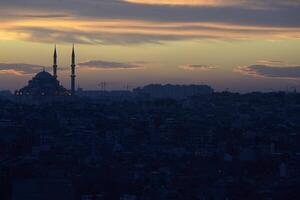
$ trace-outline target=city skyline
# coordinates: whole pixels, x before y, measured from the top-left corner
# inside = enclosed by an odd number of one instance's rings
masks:
[[[108,82],[108,89],[123,89],[126,84],[132,88],[152,83],[193,84],[209,84],[218,91],[228,90],[242,92],[257,91],[284,90],[288,87],[293,88],[299,88],[300,64],[298,53],[300,49],[300,28],[299,13],[300,3],[296,1],[275,1],[271,3],[263,0],[251,1],[203,1],[144,1],[138,0],[92,1],[40,1],[32,0],[24,2],[18,0],[8,1],[0,1],[1,6],[0,57],[0,82],[2,90],[7,89],[13,90],[21,88],[37,73],[45,67],[47,71],[52,72],[52,56],[54,44],[58,46],[58,68],[59,78],[64,86],[70,88],[70,52],[72,43],[76,43],[78,71],[78,84],[85,89],[99,89],[98,84],[104,81]]]
[[[147,200],[262,199],[299,199],[300,175],[300,0],[0,0],[0,200]]]

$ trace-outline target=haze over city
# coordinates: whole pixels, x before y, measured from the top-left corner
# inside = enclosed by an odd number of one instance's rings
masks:
[[[300,66],[300,11],[300,1],[260,0],[251,1],[233,0],[186,0],[182,1],[154,0],[145,1],[141,0],[56,0],[51,1],[41,0],[0,0],[0,89],[7,89],[14,90],[22,87],[38,72],[46,66],[46,71],[52,72],[52,56],[54,45],[57,43],[59,79],[65,87],[69,88],[70,72],[70,59],[72,43],[75,43],[77,54],[77,84],[86,89],[98,89],[99,83],[105,81],[109,89],[123,89],[126,84],[132,88],[152,83],[193,84],[208,84],[218,91],[228,90],[242,92],[257,91],[284,90],[295,87],[299,88]]]

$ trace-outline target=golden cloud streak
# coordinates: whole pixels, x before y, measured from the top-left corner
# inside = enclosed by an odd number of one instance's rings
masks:
[[[188,64],[186,65],[182,65],[178,67],[181,69],[192,71],[198,71],[196,70],[203,71],[209,71],[217,68],[216,66],[204,65],[198,65]]]
[[[133,35],[132,36],[140,35],[145,37],[156,36],[154,37],[168,36],[186,39],[198,39],[202,38],[219,39],[228,39],[232,40],[237,39],[261,39],[274,40],[290,38],[300,38],[300,28],[267,27],[239,25],[219,23],[195,22],[168,22],[125,20],[113,20],[109,19],[97,20],[79,20],[72,18],[74,19],[34,19],[10,21],[0,23],[2,29],[0,32],[0,39],[5,40],[9,39],[30,40],[34,39],[38,41],[41,38],[32,38],[32,32],[36,29],[43,29],[51,31],[53,38],[55,38],[55,33],[66,34],[73,33],[83,40],[89,40],[89,35],[93,35],[93,37],[97,37],[97,34]],[[100,37],[98,41],[102,41]]]
[[[0,74],[7,75],[9,75],[22,76],[27,74],[23,71],[20,71],[12,69],[8,69],[6,70],[0,70]]]

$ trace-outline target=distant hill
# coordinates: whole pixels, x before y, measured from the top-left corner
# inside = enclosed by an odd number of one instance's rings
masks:
[[[133,90],[134,92],[139,94],[148,95],[153,98],[168,98],[181,99],[196,95],[208,95],[214,93],[214,91],[210,86],[206,85],[176,85],[168,84],[164,85],[158,84],[151,84],[141,88],[137,88]]]

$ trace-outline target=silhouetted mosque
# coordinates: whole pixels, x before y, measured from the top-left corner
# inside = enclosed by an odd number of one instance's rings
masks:
[[[45,69],[41,72],[37,73],[28,83],[28,85],[19,90],[15,91],[15,95],[20,96],[68,96],[75,95],[75,77],[76,79],[75,70],[76,65],[75,62],[75,53],[74,44],[73,47],[72,51],[71,78],[71,90],[67,90],[62,86],[57,78],[57,67],[58,69],[57,60],[57,56],[56,45],[54,49],[53,64],[53,75],[45,71]]]

